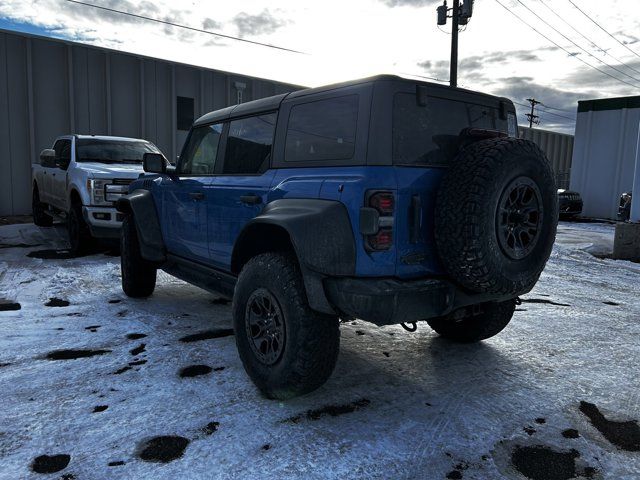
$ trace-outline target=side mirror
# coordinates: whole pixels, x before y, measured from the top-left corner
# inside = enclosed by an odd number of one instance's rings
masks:
[[[51,149],[43,149],[40,154],[40,165],[46,168],[56,168],[55,157],[55,150]]]
[[[143,154],[143,168],[145,172],[150,173],[155,173],[162,174],[166,173],[167,169],[167,162],[164,156],[159,153],[154,153],[148,152]]]

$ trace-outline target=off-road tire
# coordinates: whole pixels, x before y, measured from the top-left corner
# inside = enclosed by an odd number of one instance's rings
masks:
[[[137,231],[133,219],[131,215],[128,215],[123,219],[120,243],[122,288],[125,294],[130,297],[137,298],[142,298],[149,297],[155,289],[157,273],[157,267],[150,262],[144,259],[141,255]]]
[[[235,289],[232,307],[235,337],[239,354],[246,371],[254,383],[267,398],[276,399],[285,399],[309,393],[324,384],[333,371],[338,357],[340,336],[337,316],[318,313],[309,307],[301,274],[295,256],[285,253],[264,253],[249,260],[240,273]],[[260,360],[250,345],[251,339],[246,326],[250,298],[258,291],[267,291],[276,301],[284,320],[284,346],[278,359],[271,365]]]
[[[495,302],[488,303],[460,310],[443,317],[433,318],[426,321],[430,327],[444,338],[463,343],[471,343],[480,341],[494,336],[503,330],[511,320],[515,309],[516,303],[515,299],[499,303]]]
[[[462,286],[474,292],[520,295],[531,290],[537,281],[550,255],[555,238],[558,218],[558,206],[557,191],[552,170],[544,154],[536,144],[527,140],[510,138],[496,138],[477,142],[465,148],[459,153],[446,175],[437,194],[435,212],[435,239],[440,260],[450,278]],[[500,206],[508,193],[521,178],[529,182],[540,207],[535,240],[530,242],[529,251],[522,249],[522,259],[509,256],[500,232],[506,232],[499,224],[502,220]]]
[[[70,251],[72,255],[79,256],[88,252],[94,246],[94,240],[88,226],[83,217],[82,212],[82,208],[80,204],[74,203],[68,213],[67,220],[67,227],[70,246]]]
[[[38,186],[34,184],[32,195],[32,211],[33,221],[36,226],[47,227],[52,226],[53,222],[53,218],[45,213],[45,209],[46,205],[40,202]]]

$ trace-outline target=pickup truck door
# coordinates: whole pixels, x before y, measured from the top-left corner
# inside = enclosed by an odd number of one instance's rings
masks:
[[[207,262],[209,258],[207,200],[210,193],[223,124],[213,124],[194,128],[189,134],[175,174],[164,176],[159,186],[162,197],[162,232],[166,247],[169,253],[196,261]]]
[[[56,168],[51,168],[47,173],[49,176],[50,187],[48,190],[51,196],[50,203],[61,210],[67,211],[67,172],[71,159],[71,151],[72,141],[69,139],[60,139],[54,144]]]

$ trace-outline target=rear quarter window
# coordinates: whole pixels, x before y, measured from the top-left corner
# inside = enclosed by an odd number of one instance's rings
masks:
[[[460,143],[460,134],[463,129],[473,127],[473,128],[506,130],[506,122],[499,120],[497,108],[436,97],[427,97],[426,107],[418,104],[416,94],[412,93],[396,93],[394,97],[392,132],[393,154],[393,163],[397,165],[414,165],[447,166],[457,154]]]
[[[358,94],[353,94],[295,105],[291,109],[286,136],[285,149],[285,162],[311,162],[339,160],[347,160],[354,157],[359,103],[359,98]]]

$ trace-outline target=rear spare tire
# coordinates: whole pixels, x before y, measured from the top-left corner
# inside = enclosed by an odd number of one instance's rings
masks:
[[[444,178],[437,196],[435,216],[435,239],[440,259],[449,276],[460,285],[474,292],[520,295],[532,289],[538,279],[550,255],[555,238],[558,214],[557,189],[552,171],[544,154],[536,144],[527,140],[510,138],[495,138],[477,142],[463,149],[458,155]]]

